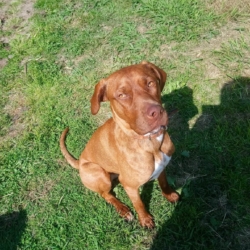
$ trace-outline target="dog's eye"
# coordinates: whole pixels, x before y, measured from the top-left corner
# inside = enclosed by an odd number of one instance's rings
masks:
[[[118,96],[120,99],[123,99],[127,97],[128,96],[124,93],[119,93]]]
[[[148,87],[152,87],[156,84],[152,81],[151,81],[150,82],[149,81],[147,85]]]

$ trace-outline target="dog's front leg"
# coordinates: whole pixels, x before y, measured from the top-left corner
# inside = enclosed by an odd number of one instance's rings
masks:
[[[162,193],[165,198],[167,198],[168,201],[173,202],[177,202],[179,199],[179,194],[170,187],[167,180],[165,171],[164,169],[158,178],[159,184],[162,190]]]
[[[133,188],[125,185],[121,182],[126,192],[131,200],[136,211],[138,215],[141,226],[149,228],[153,228],[154,227],[154,223],[153,218],[146,210],[144,205],[140,197],[139,191],[138,188]]]

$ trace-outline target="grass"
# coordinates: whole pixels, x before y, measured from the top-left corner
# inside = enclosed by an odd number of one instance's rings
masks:
[[[234,5],[220,5],[220,1],[171,1],[140,0],[120,1],[53,1],[37,0],[34,4],[34,16],[28,20],[23,20],[18,14],[19,7],[25,3],[21,0],[9,7],[0,34],[4,38],[0,44],[0,64],[7,60],[7,64],[1,68],[0,81],[1,86],[0,101],[0,164],[1,168],[0,185],[0,249],[233,249],[248,249],[250,228],[249,205],[249,144],[250,138],[249,123],[250,49],[249,12],[241,8],[246,0]],[[67,126],[71,127],[67,143],[70,150],[77,158],[93,132],[110,114],[108,105],[104,104],[96,117],[90,115],[90,100],[94,86],[100,79],[122,67],[147,59],[167,71],[169,77],[163,93],[162,101],[168,111],[179,109],[170,119],[169,131],[177,149],[173,159],[167,170],[169,181],[182,195],[182,200],[176,205],[169,204],[161,195],[157,182],[151,182],[141,188],[141,194],[148,209],[155,219],[156,228],[152,230],[141,229],[137,220],[127,223],[117,215],[115,211],[98,196],[82,186],[77,172],[65,163],[58,147],[58,141],[61,131]],[[117,196],[134,210],[122,187],[118,186],[115,190]]]

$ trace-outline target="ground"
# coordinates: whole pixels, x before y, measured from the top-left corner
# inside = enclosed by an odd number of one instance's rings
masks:
[[[0,128],[0,203],[0,240],[14,248],[18,245],[22,249],[66,248],[71,249],[152,249],[249,249],[249,156],[248,151],[249,143],[250,33],[249,0],[233,1],[217,0],[195,1],[187,0],[183,2],[158,0],[117,1],[63,0],[11,1],[3,0],[0,4],[1,31],[0,46]],[[128,225],[116,215],[115,211],[97,196],[82,186],[77,172],[66,164],[59,150],[58,141],[61,132],[67,125],[71,128],[66,142],[71,152],[77,157],[95,129],[111,115],[108,103],[103,104],[97,116],[91,116],[89,103],[95,83],[121,67],[142,61],[147,59],[167,71],[168,77],[162,96],[163,103],[169,113],[169,132],[176,146],[176,152],[167,170],[170,184],[183,196],[178,204],[169,204],[161,196],[157,182],[152,182],[141,188],[141,194],[148,210],[155,218],[156,228],[151,231],[141,229],[136,220]],[[118,185],[115,190],[118,197],[133,209],[122,188]],[[12,229],[18,224],[20,231]]]

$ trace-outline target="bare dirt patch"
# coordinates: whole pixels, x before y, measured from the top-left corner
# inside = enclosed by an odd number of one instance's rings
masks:
[[[216,52],[220,52],[225,45],[227,45],[231,42],[239,42],[239,44],[241,40],[250,47],[250,18],[245,18],[244,20],[232,21],[234,20],[229,21],[226,25],[219,27],[214,28],[218,35],[214,37],[209,39],[205,37],[195,44],[191,43],[186,43],[181,47],[186,48],[182,51],[179,51],[178,48],[181,44],[168,44],[160,46],[159,52],[154,56],[158,56],[164,60],[179,61],[178,66],[179,64],[178,71],[179,72],[187,67],[187,63],[195,62],[200,64],[199,68],[203,68],[204,74],[202,77],[207,80],[218,80],[221,82],[227,82],[229,79],[223,67],[218,67],[219,62],[214,54]],[[250,77],[249,64],[243,62],[241,72],[236,72],[246,77]],[[232,60],[227,62],[227,73],[231,69],[235,71],[239,64]],[[250,59],[250,50],[244,49],[244,54],[246,61]]]
[[[200,44],[195,48],[197,53],[195,57],[203,59],[203,64],[205,68],[205,78],[214,80],[215,79],[223,79],[228,80],[226,73],[224,68],[218,66],[218,60],[214,57],[213,52],[220,52],[225,45],[229,45],[231,41],[232,42],[239,42],[240,44],[240,39],[250,46],[250,19],[247,19],[243,22],[235,22],[231,21],[229,22],[219,30],[220,34],[216,37],[207,42]],[[235,61],[227,60],[227,72],[237,71],[238,64],[235,57]],[[243,76],[250,77],[249,70],[249,64],[243,63],[241,71],[240,68],[237,73]],[[250,58],[250,50],[241,50],[245,58]]]
[[[0,28],[3,35],[0,39],[0,44],[1,42],[8,51],[11,45],[11,41],[15,39],[17,36],[29,36],[29,31],[32,24],[30,20],[34,13],[34,4],[35,0],[1,0],[0,17],[1,24]],[[21,89],[13,89],[9,94],[8,100],[3,110],[7,114],[11,117],[12,123],[8,130],[8,133],[0,140],[3,142],[10,139],[14,138],[21,134],[24,130],[26,126],[23,120],[23,116],[27,108],[26,99]],[[6,58],[0,58],[0,69],[4,67],[8,64],[8,60],[12,57],[10,55]]]
[[[11,40],[13,40],[16,36],[16,34],[20,35],[29,35],[29,31],[31,24],[32,23],[28,20],[33,16],[34,12],[34,4],[35,0],[23,0],[19,1],[11,0],[2,0],[1,3],[0,15],[1,25],[1,30],[6,34],[0,38],[0,42],[2,43],[9,44]]]
[[[6,66],[8,61],[8,59],[6,58],[2,58],[4,59],[0,59],[0,69]]]
[[[246,44],[250,45],[250,2],[247,0],[233,1],[235,0],[206,0],[205,2],[207,9],[211,9],[220,15],[227,15],[230,17],[226,25],[222,26],[218,31],[219,35],[209,40],[203,41],[194,48],[192,57],[202,58],[205,69],[205,77],[208,79],[223,79],[228,80],[228,79],[222,69],[215,65],[215,58],[213,57],[211,52],[215,51],[219,51],[223,46],[231,41],[237,41],[237,39],[243,39]],[[250,77],[249,65],[245,64],[242,69],[241,75],[246,77]],[[228,64],[227,72],[231,69],[235,69],[237,65],[233,62]],[[245,58],[250,59],[250,51],[245,50],[244,53]],[[236,21],[233,17],[238,17]]]
[[[8,114],[11,118],[12,119],[12,123],[10,127],[7,135],[3,138],[1,139],[4,141],[11,138],[14,138],[21,134],[24,130],[26,126],[26,125],[23,121],[23,115],[27,108],[26,98],[25,97],[20,90],[12,90],[9,96],[9,99],[7,103],[4,108],[4,112]]]
[[[215,51],[219,51],[223,46],[225,44],[231,41],[236,40],[240,38],[244,40],[246,44],[250,45],[250,0],[242,0],[238,1],[230,0],[205,0],[205,5],[208,10],[211,10],[219,15],[229,16],[228,21],[225,25],[218,27],[214,27],[214,31],[219,34],[211,38],[204,37],[197,44],[193,44],[187,43],[182,47],[186,47],[185,51],[177,51],[178,44],[167,44],[161,46],[159,52],[156,56],[158,56],[161,58],[173,60],[178,60],[178,57],[184,57],[189,59],[189,61],[200,61],[202,65],[204,65],[206,74],[205,75],[205,79],[220,79],[225,78],[225,73],[219,68],[215,64],[215,57],[211,54]],[[249,67],[247,67],[242,70],[242,76],[250,77],[250,72]],[[245,57],[249,60],[250,56],[250,52],[249,50],[245,52]],[[234,68],[233,62],[229,67]],[[225,83],[228,79],[226,76]]]

